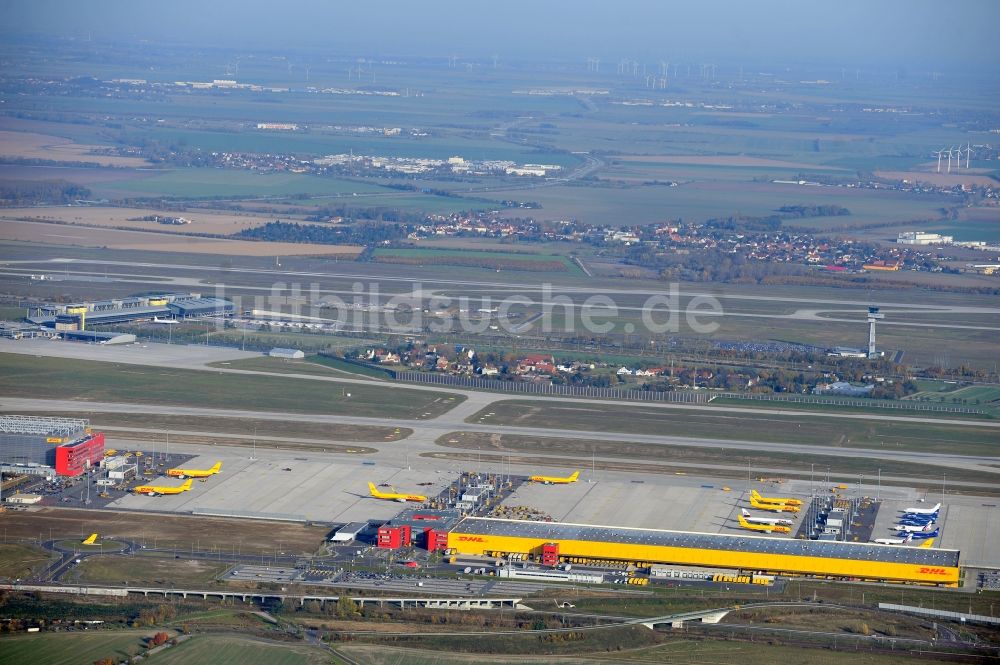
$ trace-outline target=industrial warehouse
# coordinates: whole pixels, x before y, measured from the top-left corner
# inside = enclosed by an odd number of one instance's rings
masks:
[[[472,517],[459,518],[454,511],[430,511],[408,510],[378,530],[377,547],[395,549],[417,543],[429,550],[496,558],[531,559],[547,567],[579,559],[601,562],[625,562],[643,569],[654,563],[737,570],[747,573],[797,575],[883,582],[900,582],[952,586],[959,583],[959,551],[874,544],[696,533],[646,529]]]
[[[94,466],[103,458],[105,441],[103,432],[92,432],[88,420],[78,419],[5,415],[0,417],[0,448],[2,452],[3,472],[9,474],[27,473],[27,470],[49,469],[62,476],[79,476],[90,466]]]

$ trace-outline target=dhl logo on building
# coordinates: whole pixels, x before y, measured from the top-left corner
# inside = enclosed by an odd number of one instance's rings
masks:
[[[461,542],[477,542],[481,543],[486,541],[482,536],[474,536],[458,535],[457,540]]]
[[[64,443],[64,439],[60,437],[49,437],[46,439],[47,443],[56,444],[60,444]]]
[[[932,567],[922,567],[918,570],[920,574],[943,575],[947,574],[946,568]]]

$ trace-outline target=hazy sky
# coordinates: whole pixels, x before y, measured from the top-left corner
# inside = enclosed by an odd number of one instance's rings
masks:
[[[5,0],[0,7],[0,34],[39,33],[92,36],[96,39],[128,37],[253,49],[290,48],[297,44],[365,55],[435,55],[580,58],[595,56],[610,62],[622,57],[728,62],[769,60],[790,64],[797,61],[904,66],[950,67],[961,64],[994,68],[1000,65],[997,28],[1000,24],[1000,0],[689,0],[685,2],[622,0],[507,0],[489,3],[472,0],[377,0],[370,2],[342,2],[331,0],[168,0]]]

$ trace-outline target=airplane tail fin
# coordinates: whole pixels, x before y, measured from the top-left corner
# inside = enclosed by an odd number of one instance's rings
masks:
[[[932,508],[932,512],[938,512],[940,509],[942,504],[940,503],[938,503]]]
[[[924,548],[931,548],[933,545],[935,539],[933,538],[929,538],[925,540],[924,541],[919,547]]]
[[[184,490],[188,490],[192,488],[193,479],[189,479],[180,487]]]
[[[569,478],[571,482],[572,481],[576,481],[581,473],[579,471],[575,471],[575,472],[571,474]]]
[[[211,467],[210,471],[217,473],[221,470],[222,464],[221,460]]]
[[[368,486],[371,496],[377,496],[379,492],[374,484],[375,483],[370,482],[369,481]]]
[[[749,511],[747,511],[744,507],[741,511],[743,517],[749,517]]]

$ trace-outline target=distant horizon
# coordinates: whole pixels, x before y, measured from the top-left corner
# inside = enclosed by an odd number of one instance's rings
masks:
[[[889,0],[873,3],[851,0],[816,6],[783,0],[749,3],[733,0],[710,0],[694,5],[638,1],[613,7],[603,2],[580,0],[570,8],[515,0],[506,3],[502,14],[450,0],[415,5],[397,0],[379,3],[377,10],[316,0],[294,0],[279,7],[256,0],[203,3],[181,0],[166,5],[107,0],[79,3],[60,0],[9,3],[0,8],[0,40],[24,36],[82,38],[90,35],[94,41],[148,41],[169,45],[268,52],[322,49],[327,52],[366,56],[491,58],[493,54],[510,61],[570,61],[600,57],[603,66],[612,67],[620,60],[763,64],[918,69],[930,71],[977,70],[988,75],[1000,65],[1000,52],[995,43],[994,27],[1000,24],[1000,1],[970,0],[946,5],[932,0]]]

